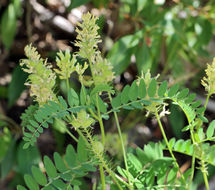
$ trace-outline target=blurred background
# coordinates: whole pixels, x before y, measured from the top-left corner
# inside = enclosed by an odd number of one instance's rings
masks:
[[[0,0],[0,190],[14,190],[17,184],[23,184],[23,174],[30,172],[31,165],[40,163],[43,155],[52,156],[53,152],[57,151],[63,154],[67,144],[72,143],[70,138],[66,136],[60,128],[60,123],[55,123],[53,127],[45,131],[38,141],[38,146],[30,149],[26,153],[22,148],[22,138],[21,115],[27,107],[33,103],[24,84],[28,75],[21,70],[19,65],[20,59],[24,58],[24,48],[27,44],[32,43],[36,47],[43,58],[47,58],[49,62],[55,66],[56,53],[60,50],[70,49],[73,54],[77,49],[73,46],[76,35],[75,28],[84,13],[89,12],[99,17],[98,22],[102,42],[99,47],[104,57],[108,59],[113,66],[116,77],[114,83],[116,89],[120,90],[149,69],[153,76],[160,74],[159,81],[168,80],[170,86],[176,83],[180,83],[182,87],[188,87],[190,91],[196,93],[198,98],[204,101],[205,92],[200,82],[204,74],[207,63],[211,63],[215,53],[215,0],[210,0]],[[120,115],[120,121],[126,143],[130,146],[134,147],[138,146],[143,147],[147,142],[163,140],[154,117],[146,117],[145,111],[123,111]],[[189,134],[180,132],[187,123],[183,113],[175,105],[170,105],[169,110],[173,113],[163,119],[168,137],[183,138],[189,138]],[[111,120],[105,123],[105,128],[107,132],[107,150],[110,157],[120,163],[121,159],[120,144],[113,121]],[[215,116],[215,102],[210,100],[206,113],[210,122]],[[178,155],[183,167],[190,167],[190,159]],[[194,182],[197,187],[201,188],[202,178],[197,172]],[[72,76],[70,83],[78,91],[77,76]],[[215,173],[214,168],[209,166],[209,174],[212,184]],[[60,93],[65,94],[65,86],[64,82],[59,82]]]

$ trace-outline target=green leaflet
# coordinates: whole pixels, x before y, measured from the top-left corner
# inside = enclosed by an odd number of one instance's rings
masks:
[[[139,84],[138,91],[138,95],[140,98],[144,98],[146,95],[146,85],[144,81],[144,79],[141,79]]]
[[[80,137],[78,142],[77,153],[77,157],[79,162],[86,162],[88,160],[88,156],[87,151],[86,143],[82,137]]]
[[[76,164],[76,153],[74,148],[72,147],[74,146],[68,145],[66,151],[65,160],[68,164],[70,167],[74,167]]]
[[[214,135],[215,125],[215,120],[213,120],[209,125],[209,126],[206,132],[207,138],[209,139]]]
[[[177,92],[179,88],[179,84],[176,84],[174,85],[169,89],[168,94],[169,97],[173,97]]]
[[[185,99],[183,98],[187,97],[188,93],[189,95],[189,90],[190,89],[186,88],[184,89],[178,93],[177,98],[180,99]]]
[[[113,98],[111,104],[113,108],[116,108],[120,106],[121,104],[121,93],[120,93],[115,97]]]
[[[179,101],[177,102],[178,104],[181,108],[185,114],[187,118],[189,123],[192,123],[192,120],[193,122],[196,116],[196,113],[195,112],[192,108],[192,107],[185,103],[183,102],[185,101]]]
[[[26,174],[25,176],[24,174],[24,179],[26,184],[30,190],[39,190],[39,186],[38,185],[32,177],[28,174]]]
[[[187,97],[185,100],[186,105],[187,104],[190,104],[192,102],[194,102],[192,101],[196,98],[196,94],[194,93],[192,93],[188,96]]]
[[[37,183],[43,186],[45,186],[47,184],[47,180],[46,177],[40,169],[34,166],[32,166],[32,170],[31,168],[32,174]]]
[[[20,185],[18,185],[17,188],[17,190],[28,190],[26,188]]]
[[[123,89],[123,90],[121,94],[121,100],[122,104],[126,104],[129,100],[129,96],[128,95],[130,90],[130,86],[128,85],[126,85]]]
[[[50,178],[54,178],[57,177],[57,171],[53,163],[49,157],[47,156],[45,156],[44,159],[44,164],[47,174]]]
[[[157,81],[153,78],[149,84],[148,91],[149,98],[150,97],[154,97],[156,93],[157,87]]]
[[[70,106],[71,107],[80,105],[79,104],[79,97],[77,93],[76,93],[74,89],[73,90],[72,88],[68,90],[68,102]]]
[[[58,99],[61,105],[62,107],[63,105],[63,109],[67,109],[68,107],[68,106],[66,102],[61,95],[60,97],[59,95]]]
[[[54,155],[54,164],[49,157],[45,156],[44,159],[44,164],[47,176],[36,166],[32,166],[32,176],[28,174],[24,176],[25,182],[27,186],[30,190],[39,190],[39,184],[42,190],[54,190],[53,186],[59,189],[72,189],[68,187],[72,185],[78,187],[82,183],[77,178],[87,175],[87,172],[92,171],[96,171],[96,168],[94,168],[94,164],[88,159],[85,142],[85,141],[79,137],[77,154],[75,150],[71,145],[68,145],[65,156],[61,156],[55,152]],[[27,190],[24,186],[17,186],[17,190]],[[76,163],[76,158],[78,159]]]
[[[138,94],[138,90],[137,81],[135,80],[132,84],[128,92],[129,94],[128,95],[130,100],[133,101],[137,100]]]
[[[161,97],[163,97],[165,93],[167,90],[167,81],[166,80],[162,82],[160,86],[158,91],[158,95]]]
[[[85,105],[86,103],[86,98],[87,94],[86,89],[83,84],[81,87],[80,97],[80,101],[81,105]]]
[[[67,168],[63,160],[59,154],[60,153],[55,152],[54,155],[54,159],[55,165],[57,169],[59,172],[63,172],[67,171]]]

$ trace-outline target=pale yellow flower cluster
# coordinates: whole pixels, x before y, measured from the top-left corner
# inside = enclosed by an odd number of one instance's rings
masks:
[[[23,59],[20,64],[23,68],[22,68],[25,72],[29,73],[29,76],[27,81],[25,84],[30,87],[30,95],[34,97],[35,97],[35,100],[40,104],[38,105],[42,105],[46,103],[50,100],[55,100],[56,98],[55,94],[53,91],[55,84],[56,75],[55,74],[51,69],[51,65],[48,65],[46,61],[42,59],[38,53],[35,48],[30,45],[29,45],[25,47],[25,54],[28,59]]]
[[[206,77],[202,77],[204,78],[201,80],[202,85],[204,86],[206,91],[207,91],[209,95],[215,94],[215,58],[214,58],[212,63],[211,65],[209,64],[207,65],[207,69],[205,71],[207,76]]]

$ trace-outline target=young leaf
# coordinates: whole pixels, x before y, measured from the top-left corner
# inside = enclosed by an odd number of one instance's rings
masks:
[[[59,95],[58,99],[61,105],[61,107],[62,105],[65,110],[66,108],[67,110],[68,106],[66,102],[61,95],[60,97]]]
[[[27,73],[23,72],[20,66],[17,66],[13,71],[12,75],[12,79],[10,83],[9,82],[8,95],[8,103],[9,107],[11,107],[19,97],[25,88],[25,86],[24,84],[27,78]]]
[[[82,85],[80,95],[80,99],[81,105],[85,105],[86,103],[86,99],[87,93],[84,85]]]
[[[208,119],[202,115],[197,116],[203,121],[203,122],[208,123]]]
[[[207,109],[205,107],[201,107],[196,109],[196,113],[201,114]]]
[[[78,159],[80,162],[84,162],[87,161],[88,156],[87,155],[87,149],[86,144],[83,138],[81,137],[80,137],[78,142],[77,153]]]
[[[32,177],[28,174],[26,174],[25,176],[24,174],[24,179],[26,184],[30,190],[39,190],[39,186],[38,185]]]
[[[177,92],[179,88],[179,84],[176,84],[174,85],[169,89],[168,94],[169,97],[173,97]]]
[[[73,167],[76,165],[76,153],[72,145],[68,145],[66,150],[65,159],[68,165],[68,166]]]
[[[53,178],[57,177],[57,172],[55,167],[53,163],[49,157],[48,156],[44,156],[44,164],[47,174],[50,178]]]
[[[138,90],[137,81],[135,80],[132,84],[129,90],[129,94],[128,95],[130,100],[133,101],[137,100],[138,94]]]
[[[185,99],[185,103],[188,104],[189,104],[196,98],[196,94],[194,93],[191,94]]]
[[[210,124],[206,132],[207,138],[211,138],[214,134],[215,126],[215,120],[213,120]]]
[[[68,102],[70,106],[71,107],[80,105],[79,104],[79,98],[77,94],[74,89],[72,89],[72,88],[68,90]]]
[[[119,107],[121,104],[121,94],[118,94],[114,99],[113,97],[111,104],[113,108]]]
[[[130,90],[130,86],[128,85],[126,85],[123,89],[123,90],[121,94],[121,100],[122,104],[126,104],[129,100],[129,96],[128,95]]]
[[[66,165],[65,164],[63,160],[59,154],[60,153],[55,152],[54,155],[54,160],[56,167],[57,168],[59,172],[63,172],[67,171]]]
[[[33,127],[38,128],[39,126],[40,125],[36,122],[32,120],[29,120],[29,122]]]
[[[20,185],[18,185],[17,188],[17,190],[28,190],[26,188]]]
[[[189,91],[189,90],[190,89],[186,88],[184,89],[178,93],[177,98],[179,99],[183,99],[188,95]]]
[[[104,113],[107,112],[107,104],[103,102],[101,98],[98,96],[98,103],[100,110],[100,112]]]
[[[138,91],[138,95],[140,98],[144,98],[146,95],[146,85],[144,81],[144,79],[141,79],[139,84]]]
[[[45,128],[48,128],[48,126],[49,128],[48,123],[44,122],[40,124]]]
[[[158,95],[161,97],[163,97],[167,89],[167,81],[166,80],[162,82],[160,86],[158,91]]]
[[[10,3],[7,8],[3,13],[1,16],[1,20],[0,23],[1,27],[0,29],[1,39],[4,46],[9,50],[13,42],[16,32],[16,26],[17,22],[16,17],[16,11],[14,6],[13,3]]]
[[[149,97],[154,97],[156,93],[157,85],[157,81],[153,78],[150,83],[148,89],[148,93]]]
[[[40,169],[34,166],[32,166],[31,170],[34,178],[37,182],[39,184],[43,186],[45,186],[47,183],[47,178],[46,177]]]
[[[56,180],[54,180],[52,184],[56,187],[58,188],[56,189],[68,189],[66,188],[67,186],[62,180],[58,179]]]
[[[198,100],[191,105],[192,108],[196,108],[200,106],[201,104],[201,100]]]

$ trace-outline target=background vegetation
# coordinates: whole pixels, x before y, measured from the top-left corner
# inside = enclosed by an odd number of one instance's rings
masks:
[[[88,11],[100,18],[97,23],[100,27],[99,32],[102,37],[102,41],[99,45],[102,55],[111,61],[116,77],[114,81],[116,90],[120,90],[127,84],[131,84],[136,77],[149,69],[155,77],[159,72],[161,80],[168,80],[170,86],[177,82],[182,86],[187,87],[197,94],[197,99],[205,99],[204,89],[200,83],[206,67],[206,63],[210,63],[215,55],[214,49],[215,17],[215,6],[213,0],[165,0],[156,0],[152,1],[142,0],[123,0],[119,1],[109,0],[91,0],[72,1],[68,0],[26,1],[14,0],[9,1],[3,0],[0,4],[0,121],[0,189],[14,189],[16,185],[23,183],[23,175],[31,172],[31,166],[41,163],[42,156],[47,155],[51,157],[55,151],[63,154],[68,143],[74,143],[59,126],[63,124],[56,122],[53,128],[45,130],[39,139],[37,146],[24,152],[23,148],[21,121],[21,114],[33,102],[24,84],[28,75],[22,71],[19,65],[19,60],[24,58],[24,47],[30,43],[37,47],[43,58],[48,57],[48,61],[55,67],[56,63],[55,57],[58,50],[64,51],[68,49],[73,52],[77,50],[73,43],[76,36],[75,27],[82,15]],[[157,141],[163,139],[156,120],[152,117],[145,117],[146,113],[142,111],[124,111],[119,115],[122,130],[126,144],[133,147],[138,146],[142,147],[149,141]],[[174,104],[168,107],[172,114],[163,119],[168,137],[182,138],[186,140],[190,135],[181,131],[187,122],[183,113]],[[116,128],[111,121],[105,123],[105,130],[107,134],[107,149],[113,160],[120,164],[122,160],[122,154],[116,133]],[[215,110],[214,102],[210,100],[206,111],[209,121],[213,121]],[[190,165],[190,159],[177,154],[177,157],[185,171]],[[72,75],[70,82],[74,89],[80,90],[76,75]],[[196,186],[200,186],[203,181],[202,176],[197,174],[194,179]],[[66,83],[59,81],[60,93],[66,94]],[[209,167],[209,175],[212,184],[215,171],[213,167]]]

